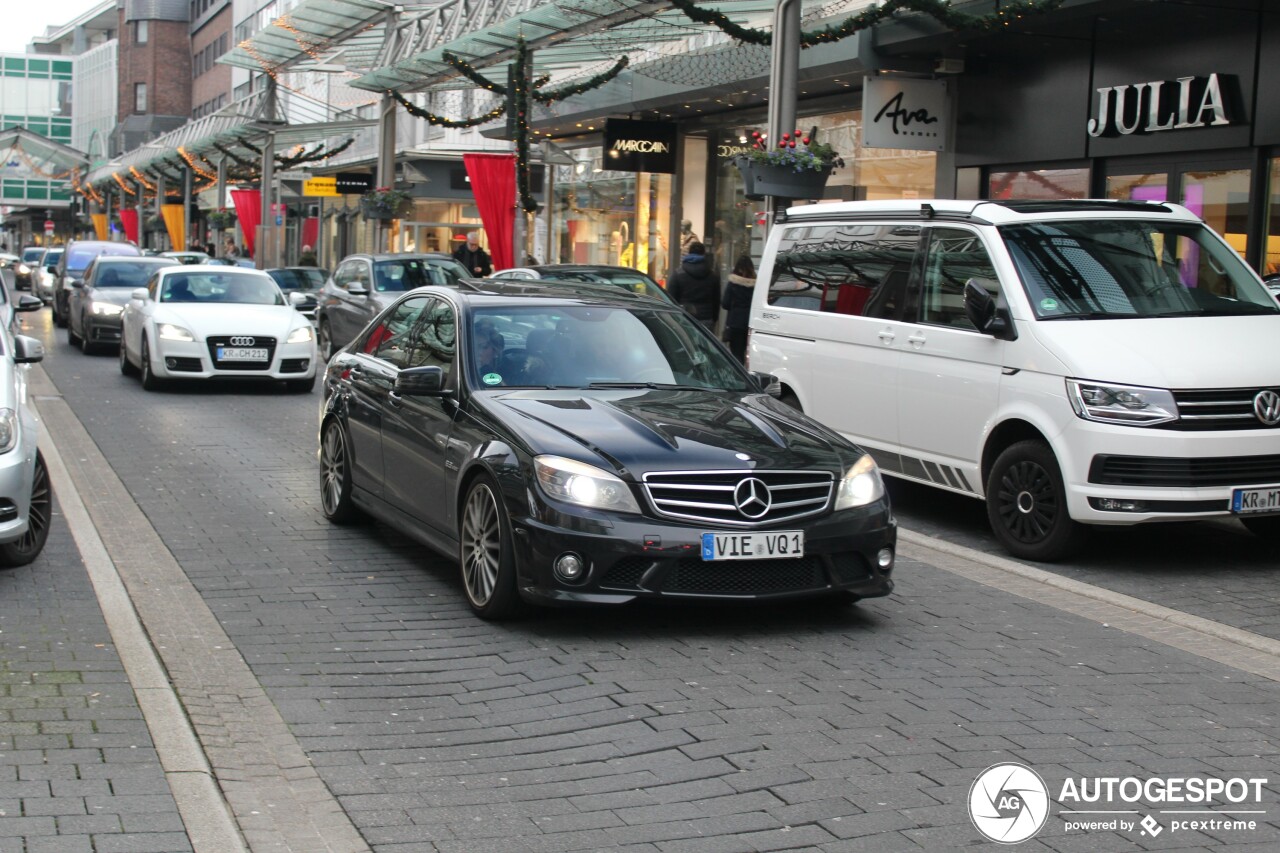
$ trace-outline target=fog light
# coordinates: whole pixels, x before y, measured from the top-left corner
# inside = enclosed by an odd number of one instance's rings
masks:
[[[571,583],[579,581],[584,577],[586,566],[582,559],[575,554],[567,553],[557,558],[553,566],[555,574],[562,580]]]
[[[883,569],[889,568],[893,564],[894,556],[892,548],[883,548],[878,552],[877,559],[878,566]]]
[[[1106,498],[1091,498],[1090,500],[1096,509],[1105,511],[1124,512],[1145,512],[1147,507],[1145,503],[1141,501]]]
[[[169,369],[174,369],[177,365],[177,359],[173,357],[166,357],[165,360],[166,367]]]

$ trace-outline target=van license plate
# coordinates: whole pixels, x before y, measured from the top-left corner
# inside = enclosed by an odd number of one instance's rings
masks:
[[[701,535],[701,556],[703,561],[714,561],[748,559],[798,558],[804,555],[804,531],[772,531],[747,533],[731,532],[708,532]]]
[[[1262,512],[1280,512],[1280,486],[1255,489],[1235,489],[1232,494],[1231,511],[1237,514],[1244,514]]]

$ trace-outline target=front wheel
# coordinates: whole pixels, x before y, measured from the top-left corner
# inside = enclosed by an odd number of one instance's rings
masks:
[[[38,557],[47,541],[52,514],[52,491],[46,466],[42,454],[37,450],[33,475],[32,490],[28,515],[28,529],[20,538],[12,542],[0,544],[0,567],[16,567],[29,564]]]
[[[1085,535],[1085,528],[1070,518],[1067,505],[1065,484],[1055,457],[1048,445],[1039,440],[1027,440],[1013,444],[1001,453],[993,466],[986,485],[986,502],[989,521],[996,537],[1007,550],[1016,557],[1042,562],[1053,562],[1067,557],[1079,547]]]
[[[66,324],[68,344],[74,347],[78,347],[82,345],[82,338],[75,332],[73,324],[69,320]]]
[[[155,376],[153,371],[148,342],[144,332],[141,342],[140,355],[141,366],[140,364],[141,381],[143,389],[147,391],[158,391],[162,384],[162,380]]]
[[[1244,526],[1257,537],[1274,542],[1280,542],[1280,516],[1274,516],[1244,517],[1240,519]]]
[[[322,512],[329,521],[340,524],[352,521],[358,513],[352,498],[352,477],[350,453],[345,432],[339,420],[331,419],[325,424],[321,439],[320,458],[320,475]]]
[[[127,352],[124,341],[124,336],[122,332],[118,354],[119,362],[119,368],[122,375],[129,376],[133,375],[137,370],[128,359]]]
[[[67,321],[65,313],[61,308],[61,302],[55,297],[53,304],[53,317],[55,325],[59,327],[67,327]]]
[[[486,475],[475,479],[467,493],[461,520],[459,556],[463,583],[469,605],[477,616],[487,620],[501,620],[517,614],[521,604],[516,583],[515,560],[510,523],[503,505],[496,482]]]
[[[329,321],[327,320],[321,320],[318,326],[317,333],[317,345],[318,355],[321,363],[327,364],[332,357],[334,348],[333,345]]]

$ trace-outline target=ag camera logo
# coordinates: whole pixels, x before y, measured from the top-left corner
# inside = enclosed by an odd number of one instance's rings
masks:
[[[989,840],[1004,844],[1016,844],[1031,838],[1044,826],[1049,813],[1049,799],[1047,786],[1039,774],[1027,766],[1016,763],[1000,763],[986,769],[975,780],[970,790],[968,805],[970,817],[976,829]]]

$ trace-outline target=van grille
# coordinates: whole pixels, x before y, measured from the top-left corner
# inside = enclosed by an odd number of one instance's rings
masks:
[[[1254,398],[1265,388],[1246,388],[1198,390],[1176,390],[1172,392],[1179,411],[1179,420],[1161,426],[1165,428],[1186,431],[1230,430],[1255,430],[1280,429],[1280,425],[1268,426],[1258,419],[1254,410]],[[1269,390],[1280,392],[1280,386]]]
[[[1097,484],[1178,488],[1237,486],[1280,483],[1280,455],[1195,458],[1175,458],[1099,455],[1094,457],[1090,467],[1089,482]]]
[[[647,473],[644,478],[645,491],[654,510],[661,516],[735,526],[756,526],[809,516],[822,512],[829,505],[835,477],[829,472],[749,471]],[[745,513],[739,510],[734,496],[745,492],[740,487],[746,480],[759,480],[767,491],[769,508],[759,515],[760,504],[750,505]]]

